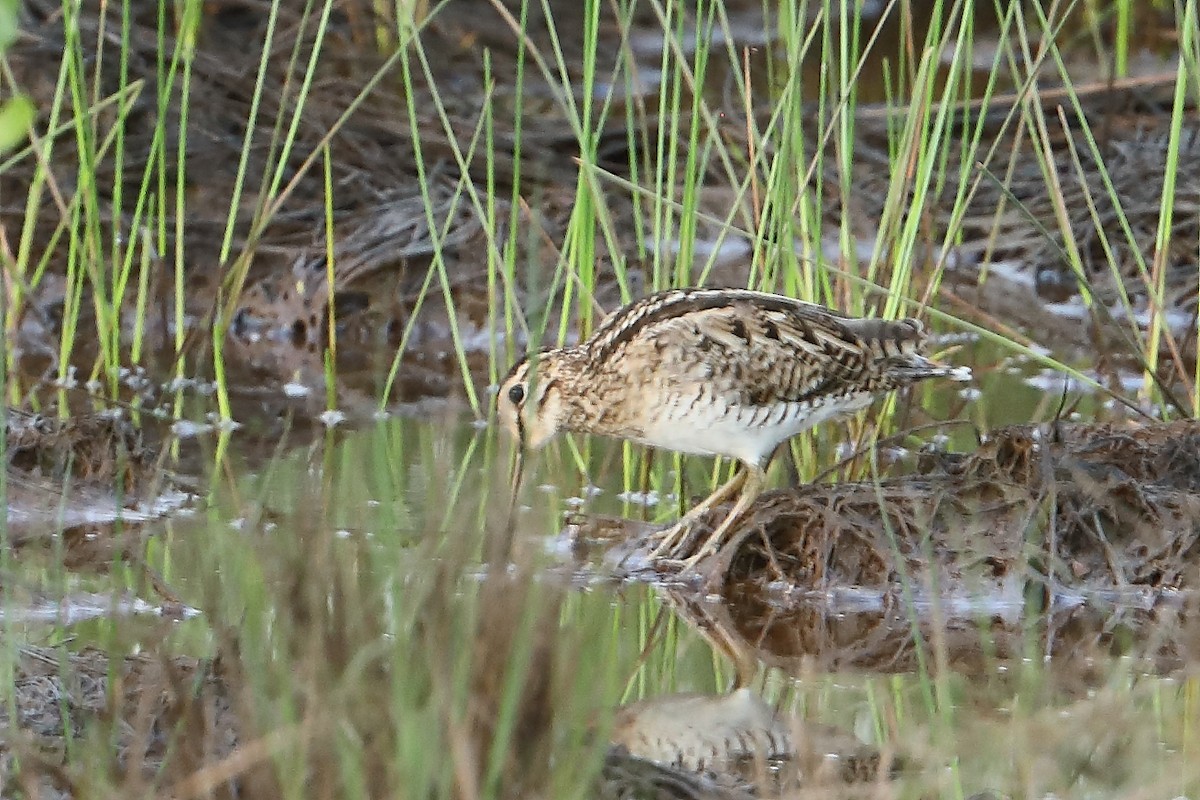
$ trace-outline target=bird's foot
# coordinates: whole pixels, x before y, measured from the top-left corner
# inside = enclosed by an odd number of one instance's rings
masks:
[[[677,561],[679,572],[681,574],[692,573],[696,568],[704,559],[706,555],[702,552],[698,552],[686,558]]]
[[[655,566],[660,570],[690,583],[694,582],[705,594],[717,594],[721,591],[729,565],[729,561],[724,552],[719,550],[715,552],[701,552],[680,558],[662,557],[654,560]]]
[[[696,549],[696,533],[690,525],[682,521],[654,535],[662,539],[650,554],[648,559],[658,568],[681,576],[690,575],[696,572],[699,565],[718,553],[718,548],[711,547],[711,542],[706,542],[704,547]]]
[[[659,540],[650,554],[650,559],[685,562],[689,567],[693,567],[703,559],[718,552],[729,520],[724,523],[697,549],[698,532],[695,525],[698,515],[687,514],[672,525],[652,534],[652,539]]]
[[[694,537],[688,537],[681,547],[672,554],[677,561],[681,564],[684,570],[691,571],[702,562],[718,553],[720,549],[720,539],[711,537],[698,547]]]
[[[669,527],[657,532],[652,535],[652,539],[660,540],[649,554],[649,559],[656,562],[681,559],[686,553],[686,549],[692,534],[691,521],[685,517]]]

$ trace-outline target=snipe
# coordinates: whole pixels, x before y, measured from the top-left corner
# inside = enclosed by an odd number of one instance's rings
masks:
[[[734,457],[745,467],[664,533],[654,555],[686,560],[685,569],[719,549],[732,527],[763,489],[767,464],[779,443],[824,421],[861,410],[881,394],[930,378],[970,379],[969,369],[938,364],[921,354],[926,334],[916,319],[894,321],[853,318],[820,306],[773,294],[733,289],[683,289],[658,292],[621,308],[605,319],[589,339],[572,347],[545,350],[517,363],[500,385],[497,401],[499,419],[517,438],[522,450],[541,447],[561,431],[604,435],[689,454]],[[697,551],[689,551],[687,531],[694,520],[740,491],[740,496],[729,514]]]

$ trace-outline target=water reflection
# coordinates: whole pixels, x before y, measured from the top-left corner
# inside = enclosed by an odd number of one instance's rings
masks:
[[[977,597],[971,602],[913,602],[902,592],[832,592],[782,604],[778,595],[741,583],[718,602],[675,588],[659,590],[676,615],[720,652],[732,659],[740,675],[749,675],[761,665],[776,668],[796,677],[850,670],[886,674],[948,670],[967,676],[996,676],[1027,660],[1042,662],[1051,675],[1069,677],[1083,685],[1106,680],[1115,659],[1122,659],[1140,671],[1158,674],[1176,673],[1200,659],[1200,595],[1193,593],[1147,594],[1131,593],[1123,598],[1044,593],[1033,587],[1014,604],[1012,597]]]

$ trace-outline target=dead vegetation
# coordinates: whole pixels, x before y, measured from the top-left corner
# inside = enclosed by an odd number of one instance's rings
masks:
[[[184,483],[164,467],[161,448],[146,428],[135,426],[122,408],[105,413],[80,414],[66,418],[8,410],[5,450],[6,543],[11,546],[63,544],[62,560],[68,568],[94,569],[127,559],[141,565],[146,523],[162,517],[191,500]]]
[[[811,484],[764,495],[721,556],[699,568],[729,584],[778,579],[816,593],[835,587],[887,588],[904,585],[935,592],[998,590],[1011,581],[1042,580],[1050,588],[1196,589],[1196,563],[1200,555],[1200,424],[1188,420],[1165,424],[1092,424],[1060,422],[1004,428],[991,432],[976,451],[966,454],[927,453],[916,475],[836,484]],[[727,510],[722,507],[707,517],[715,525]]]

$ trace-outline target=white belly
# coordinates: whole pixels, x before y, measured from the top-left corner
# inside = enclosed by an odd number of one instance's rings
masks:
[[[801,432],[831,419],[853,413],[870,405],[874,398],[870,393],[850,398],[836,398],[815,406],[807,403],[791,403],[770,407],[740,407],[733,409],[719,403],[701,404],[688,408],[668,403],[661,413],[648,420],[641,441],[650,446],[690,454],[731,457],[750,464],[764,464],[779,444]]]

